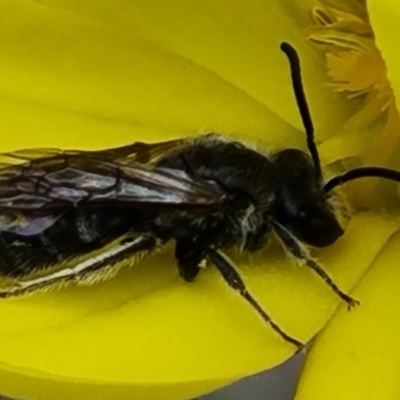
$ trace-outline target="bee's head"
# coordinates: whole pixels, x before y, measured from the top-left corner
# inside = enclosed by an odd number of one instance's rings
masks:
[[[278,222],[285,226],[300,240],[310,245],[318,247],[325,247],[333,243],[343,234],[343,230],[335,216],[334,211],[328,200],[330,195],[324,189],[322,181],[322,174],[318,151],[314,138],[314,128],[302,85],[300,63],[297,53],[293,47],[287,43],[282,43],[281,48],[288,58],[291,70],[293,88],[305,130],[309,155],[301,150],[291,149],[284,150],[276,154],[274,161],[278,182],[275,215]]]
[[[400,183],[400,171],[382,167],[365,167],[355,168],[332,178],[324,184],[318,151],[314,138],[314,128],[302,84],[300,62],[296,50],[289,44],[283,41],[281,48],[288,58],[291,72],[293,89],[305,130],[309,155],[299,150],[289,149],[277,153],[274,160],[277,176],[279,182],[276,195],[275,216],[277,221],[288,228],[297,238],[306,243],[318,247],[323,247],[332,244],[344,233],[335,215],[331,200],[332,192],[334,188],[351,180],[367,177],[378,177]]]
[[[299,240],[312,246],[321,247],[329,246],[337,240],[344,232],[335,216],[334,211],[328,200],[330,195],[324,191],[320,178],[309,155],[300,150],[294,149],[286,149],[276,154],[273,160],[277,179],[277,187],[274,214],[277,222],[283,225],[295,235]]]

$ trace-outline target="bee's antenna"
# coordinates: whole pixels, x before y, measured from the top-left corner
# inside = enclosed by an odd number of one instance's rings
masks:
[[[292,84],[296,99],[307,137],[307,143],[314,165],[318,178],[322,178],[322,173],[318,151],[314,137],[314,129],[302,82],[300,61],[297,51],[288,42],[282,42],[280,47],[287,57],[289,61],[291,72]],[[380,167],[360,167],[348,171],[329,180],[324,186],[324,191],[328,192],[337,186],[341,185],[349,181],[361,178],[370,177],[376,177],[398,182],[400,183],[400,171],[388,168]]]
[[[368,177],[377,177],[397,182],[400,182],[400,171],[388,168],[380,167],[365,167],[355,168],[348,171],[329,180],[324,186],[324,191],[328,192],[337,186],[341,185],[349,181],[361,178]]]
[[[309,109],[305,95],[302,83],[300,61],[297,52],[288,42],[282,42],[280,48],[286,55],[289,61],[290,65],[293,89],[295,94],[296,100],[304,126],[307,138],[307,145],[313,160],[318,179],[322,177],[321,167],[317,147],[314,138],[314,129]]]

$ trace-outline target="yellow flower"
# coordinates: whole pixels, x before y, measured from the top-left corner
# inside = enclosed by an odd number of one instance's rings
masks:
[[[189,1],[181,0],[147,1],[64,0],[14,1],[0,0],[0,122],[3,151],[24,147],[100,148],[138,141],[158,141],[215,131],[258,142],[270,150],[290,146],[305,147],[305,138],[293,96],[287,62],[278,47],[283,40],[292,43],[300,53],[306,88],[325,162],[339,169],[346,163],[331,148],[330,142],[349,119],[348,102],[342,93],[334,93],[326,84],[325,66],[318,50],[303,39],[303,32],[310,23],[309,14],[315,4],[311,1],[268,2],[264,0]],[[189,285],[179,280],[171,249],[168,250],[130,270],[122,271],[112,280],[89,287],[74,287],[0,302],[0,392],[17,398],[66,399],[142,399],[161,400],[190,398],[227,384],[242,377],[278,365],[296,350],[273,333],[241,299],[229,290],[212,267],[203,272],[195,284]],[[283,329],[303,341],[308,341],[324,326],[339,304],[338,300],[312,271],[292,265],[277,244],[250,259],[244,258],[238,265],[249,287]],[[330,248],[315,254],[341,287],[349,291],[369,267],[399,225],[391,213],[369,211],[355,215],[343,238]],[[353,115],[362,112],[363,105],[351,102]]]
[[[382,249],[366,275],[354,291],[354,295],[362,300],[363,305],[350,316],[342,307],[316,341],[309,354],[297,389],[296,400],[331,399],[371,399],[378,400],[397,399],[400,395],[398,380],[400,345],[399,346],[400,318],[398,312],[398,305],[400,300],[398,286],[400,276],[397,266],[400,255],[400,237],[397,233]],[[369,105],[374,101],[376,106],[385,104],[383,110],[386,117],[381,120],[381,134],[377,141],[375,151],[378,158],[390,157],[391,162],[398,165],[398,143],[399,125],[395,98],[399,100],[400,78],[398,66],[399,60],[396,37],[393,33],[393,28],[400,19],[400,7],[395,3],[388,1],[369,1],[368,6],[369,16],[376,40],[376,45],[382,57],[372,63],[367,61],[357,70],[360,77],[369,71],[369,93],[365,98]],[[371,65],[381,63],[383,58],[391,88],[385,77],[374,68],[370,69]],[[365,229],[375,229],[372,225]]]

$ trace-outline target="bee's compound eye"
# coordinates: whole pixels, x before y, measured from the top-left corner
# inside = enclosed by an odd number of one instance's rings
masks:
[[[339,223],[333,215],[321,215],[305,218],[299,218],[293,221],[291,229],[299,239],[312,246],[319,247],[326,247],[331,245],[337,241],[339,237],[343,235],[344,232]]]

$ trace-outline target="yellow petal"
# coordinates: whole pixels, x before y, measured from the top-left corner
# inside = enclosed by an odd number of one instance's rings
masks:
[[[321,139],[332,134],[341,121],[343,104],[323,86],[324,76],[323,65],[317,54],[299,40],[301,30],[307,25],[307,7],[289,3],[266,3],[260,0],[219,2],[171,0],[162,2],[136,1],[0,1],[0,96],[2,149],[36,146],[99,148],[142,140],[157,141],[211,130],[260,140],[272,147],[304,144],[304,134],[291,126],[301,127],[290,84],[287,62],[279,50],[281,40],[291,41],[300,50],[308,95]],[[276,337],[238,297],[227,289],[214,269],[207,269],[193,286],[183,283],[178,277],[170,249],[129,271],[123,271],[113,280],[91,287],[69,287],[63,290],[0,302],[0,383],[0,391],[13,397],[51,399],[181,399],[195,396],[257,371],[276,365],[293,353],[293,347]],[[334,312],[339,301],[312,271],[291,265],[276,245],[250,261],[242,260],[240,267],[249,286],[263,305],[286,331],[304,341],[312,337]],[[329,250],[320,254],[321,261],[344,289],[351,289],[398,225],[391,217],[371,213],[357,216],[350,225],[347,235]],[[366,224],[376,227],[365,233]]]
[[[392,87],[397,107],[397,113],[393,116],[398,119],[395,123],[396,130],[386,133],[389,142],[392,148],[398,149],[398,143],[393,143],[392,137],[399,134],[399,119],[398,107],[400,99],[400,74],[398,66],[400,61],[400,57],[398,49],[399,40],[390,28],[400,20],[400,8],[397,3],[389,1],[379,2],[374,0],[368,3],[368,7],[370,14],[371,23],[373,24],[376,38],[376,42],[379,49],[385,62],[388,77]],[[394,164],[398,169],[400,165],[398,157],[394,157],[396,163]]]
[[[398,383],[400,344],[399,338],[400,332],[400,317],[398,311],[398,305],[400,301],[399,283],[400,279],[400,270],[397,263],[400,258],[400,235],[396,234],[384,248],[365,277],[354,291],[354,295],[362,301],[362,306],[350,314],[342,307],[339,312],[318,338],[307,358],[295,399],[300,400],[363,399],[384,400],[400,398],[400,389]]]
[[[368,2],[368,7],[371,23],[374,29],[376,43],[381,53],[386,65],[388,77],[394,92],[397,103],[398,104],[400,97],[400,72],[398,66],[400,62],[400,55],[398,49],[399,40],[396,35],[393,35],[393,27],[397,24],[400,19],[400,6],[395,2],[391,2],[390,0],[382,1],[373,0]]]
[[[163,255],[150,262],[145,262],[132,270],[122,272],[113,280],[87,288],[72,287],[49,294],[43,294],[2,302],[0,309],[0,319],[7,322],[0,326],[0,349],[1,359],[0,380],[2,392],[17,397],[51,399],[55,397],[62,399],[78,398],[97,399],[104,397],[154,399],[184,399],[206,392],[241,377],[280,363],[293,351],[292,347],[278,338],[256,317],[251,309],[227,289],[214,269],[207,269],[194,285],[183,284],[177,276],[175,264]],[[250,264],[242,262],[241,270],[249,286],[266,308],[285,329],[306,341],[316,333],[335,310],[337,299],[320,279],[309,270],[290,265],[279,249],[275,248],[258,257]],[[353,285],[375,258],[381,248],[397,227],[391,216],[385,217],[369,213],[355,217],[349,227],[346,237],[321,255],[320,259],[339,283],[348,288]],[[263,268],[256,267],[266,260],[268,264]],[[375,227],[366,231],[365,226]]]
[[[325,78],[323,69],[316,65],[319,56],[299,38],[299,32],[307,23],[307,8],[297,15],[295,6],[271,6],[259,0],[253,0],[244,6],[242,2],[229,3],[229,7],[223,2],[199,1],[188,4],[183,1],[165,1],[162,5],[143,0],[132,3],[121,0],[116,2],[86,0],[81,2],[52,0],[30,2],[20,1],[1,1],[0,30],[2,34],[0,76],[2,119],[2,131],[6,133],[1,146],[9,148],[25,146],[100,147],[132,142],[135,137],[153,140],[192,135],[211,130],[265,140],[270,145],[303,144],[304,137],[281,120],[292,121],[303,131],[293,99],[286,62],[279,50],[281,40],[291,41],[301,52],[303,63],[310,65],[304,72],[307,86],[320,136],[333,131],[341,113],[341,103],[329,103],[329,90],[321,85]],[[334,108],[331,113],[325,113],[327,108]]]

